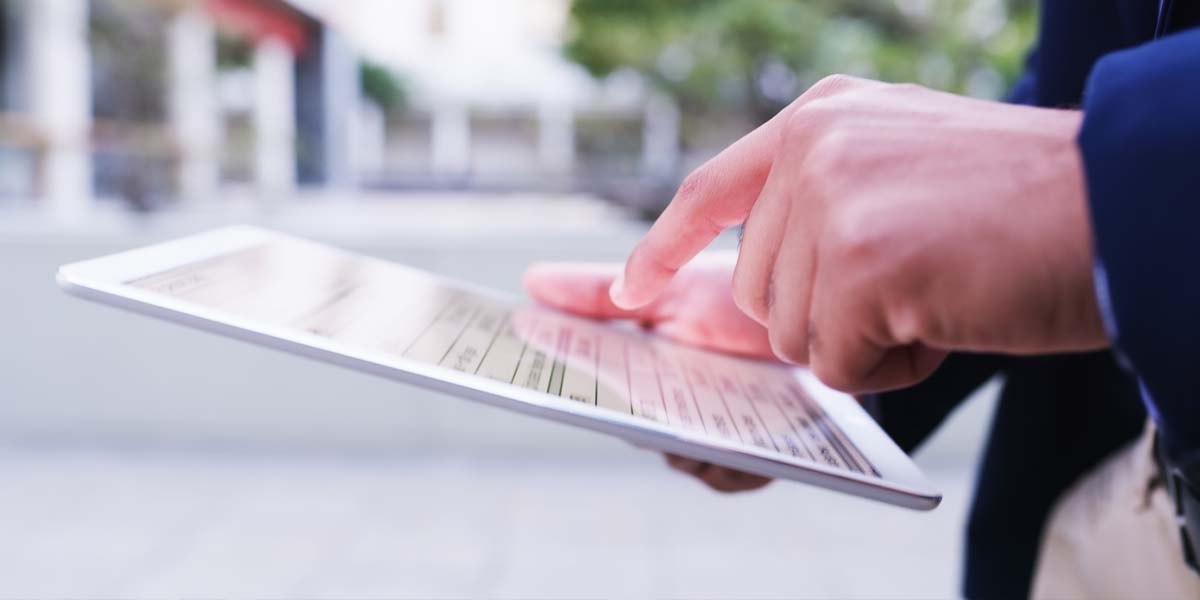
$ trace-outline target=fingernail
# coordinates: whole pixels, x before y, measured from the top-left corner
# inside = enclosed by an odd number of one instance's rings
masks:
[[[623,306],[624,284],[624,274],[619,274],[614,280],[610,287],[609,293],[612,301],[618,306]]]

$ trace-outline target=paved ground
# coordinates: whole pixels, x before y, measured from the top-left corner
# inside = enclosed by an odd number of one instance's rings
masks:
[[[0,596],[13,598],[242,597],[273,598],[528,597],[756,597],[952,597],[956,589],[958,530],[968,490],[966,470],[931,472],[949,496],[944,506],[931,513],[915,513],[792,484],[776,484],[763,491],[736,497],[722,497],[667,471],[650,454],[634,460],[556,460],[479,454],[384,458],[113,451],[108,449],[8,449],[0,454],[5,483],[0,496]]]
[[[567,430],[594,443],[598,454],[546,440],[542,453],[501,444],[473,445],[466,435],[449,437],[443,447],[423,453],[275,450],[239,447],[167,447],[19,444],[0,447],[0,515],[0,598],[161,597],[447,598],[452,597],[563,598],[947,598],[957,596],[962,525],[978,448],[973,442],[994,401],[995,385],[983,388],[916,457],[946,498],[933,512],[914,512],[796,484],[778,482],[759,492],[725,497],[666,469],[655,456],[597,435]]]

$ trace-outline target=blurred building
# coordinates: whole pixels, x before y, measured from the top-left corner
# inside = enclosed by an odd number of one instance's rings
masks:
[[[342,26],[370,56],[401,74],[409,94],[407,110],[389,120],[381,156],[365,162],[369,182],[394,187],[467,187],[489,189],[592,189],[600,182],[671,180],[676,176],[679,160],[678,111],[669,100],[654,93],[638,74],[622,72],[599,82],[562,54],[570,0],[307,0],[303,3]],[[368,123],[374,119],[368,115],[359,122]]]
[[[222,163],[238,153],[232,146],[243,141],[246,178],[263,197],[285,197],[300,183],[339,185],[349,182],[350,115],[357,104],[357,59],[338,33],[312,14],[284,0],[2,0],[0,20],[0,192],[13,203],[28,198],[63,215],[83,215],[96,200],[116,196],[147,209],[168,198],[207,203],[218,199],[226,173],[239,171]],[[245,65],[219,65],[220,41],[246,48]],[[245,123],[250,140],[230,136],[230,123]]]
[[[29,204],[67,216],[85,215],[95,203],[117,200],[143,211],[174,205],[211,205],[236,197],[274,205],[295,197],[298,188],[455,189],[595,192],[624,199],[649,192],[657,204],[679,171],[679,111],[632,70],[598,81],[561,54],[570,0],[0,0],[0,206]],[[382,106],[363,91],[364,59],[402,82],[403,106]]]

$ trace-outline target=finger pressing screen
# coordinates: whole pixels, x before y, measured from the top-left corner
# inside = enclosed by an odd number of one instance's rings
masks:
[[[769,172],[778,140],[778,130],[781,117],[777,116],[728,148],[696,171],[685,180],[672,201],[641,242],[635,247],[627,261],[623,276],[612,285],[611,296],[617,306],[632,309],[649,304],[662,292],[678,270],[686,264],[724,230],[744,221],[758,196]]]
[[[593,318],[606,319],[636,318],[638,311],[625,310],[615,305],[609,294],[609,289],[622,267],[618,264],[605,264],[560,262],[556,263],[537,263],[528,268],[523,278],[523,288],[536,301],[561,310]]]

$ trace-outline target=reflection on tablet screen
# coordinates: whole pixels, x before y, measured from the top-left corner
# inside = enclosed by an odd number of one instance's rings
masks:
[[[338,251],[314,243],[281,239],[131,281],[130,285],[239,317],[319,335],[350,347],[396,355],[543,392],[606,410],[619,411],[707,436],[871,476],[879,475],[852,442],[798,384],[790,368],[683,347],[637,332],[622,330],[549,310],[499,301],[486,295],[452,287],[433,277],[398,265]]]

